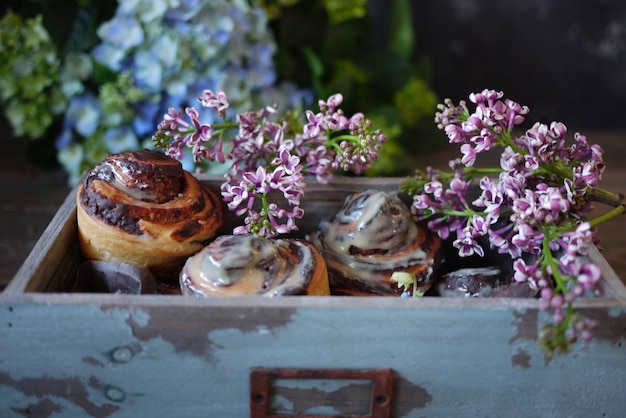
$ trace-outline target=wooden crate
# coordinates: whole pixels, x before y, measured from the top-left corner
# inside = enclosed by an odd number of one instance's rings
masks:
[[[182,296],[86,294],[64,292],[73,282],[80,259],[76,236],[76,207],[72,191],[17,274],[0,298],[0,416],[201,417],[287,416],[289,411],[300,411],[298,416],[381,416],[404,417],[499,416],[516,417],[621,416],[625,413],[624,382],[626,367],[626,288],[595,248],[591,256],[602,268],[606,291],[604,297],[580,299],[576,308],[603,324],[591,344],[579,344],[570,355],[547,358],[536,343],[539,324],[549,320],[549,313],[538,310],[537,299],[491,299],[356,297],[287,297],[270,299],[257,297],[202,299]],[[321,218],[337,210],[348,193],[364,189],[363,179],[340,178],[325,186],[309,184],[303,205],[307,214],[300,227],[305,232],[315,227]],[[366,185],[390,190],[396,189],[400,179],[370,179]],[[200,177],[211,188],[217,191],[221,179]]]

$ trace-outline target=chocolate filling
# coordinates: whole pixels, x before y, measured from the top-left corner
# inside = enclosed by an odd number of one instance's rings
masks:
[[[192,214],[202,211],[208,203],[206,193],[202,192],[198,197],[191,200],[186,205],[179,207],[159,206],[182,196],[189,187],[185,181],[185,173],[180,162],[155,151],[141,149],[141,151],[107,155],[106,159],[91,170],[84,178],[82,191],[79,196],[79,201],[87,213],[110,225],[135,235],[141,235],[143,231],[139,223],[140,220],[163,224],[185,220]],[[128,204],[116,201],[102,192],[102,188],[95,185],[97,181],[104,181],[123,193],[131,195],[135,199],[150,202],[156,205],[149,207]],[[180,242],[192,236],[203,227],[197,220],[186,222],[175,234]]]
[[[144,149],[139,151],[110,155],[101,166],[104,170],[108,166],[110,170],[115,171],[116,179],[129,189],[141,192],[149,191],[151,196],[148,200],[157,203],[164,203],[173,199],[181,192],[183,185],[184,172],[180,162],[158,152]]]
[[[134,235],[141,235],[143,232],[138,224],[139,219],[130,215],[128,206],[110,200],[104,196],[96,193],[90,188],[84,186],[79,198],[81,204],[87,213],[103,221],[109,225],[116,227]]]

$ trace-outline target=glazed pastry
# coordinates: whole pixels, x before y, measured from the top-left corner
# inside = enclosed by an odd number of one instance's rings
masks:
[[[414,221],[408,208],[398,195],[390,195],[381,191],[369,189],[349,196],[346,200],[343,207],[333,219],[322,221],[318,230],[311,237],[312,241],[321,253],[327,263],[331,293],[339,295],[382,295],[399,296],[404,292],[391,277],[395,271],[413,273],[417,278],[417,290],[425,292],[432,286],[432,273],[440,263],[441,242],[438,237]]]
[[[328,277],[324,260],[312,244],[305,241],[293,239],[268,239],[254,235],[225,235],[217,238],[201,251],[188,259],[180,275],[181,290],[183,294],[199,296],[231,296],[258,295],[272,297],[286,295],[329,295]]]
[[[170,278],[177,281],[180,270],[188,257],[203,248],[223,225],[223,204],[215,194],[203,186],[189,173],[184,171],[180,162],[156,151],[142,150],[140,151],[111,155],[86,174],[77,192],[77,212],[79,243],[82,253],[87,259],[127,263],[147,269],[157,278]]]

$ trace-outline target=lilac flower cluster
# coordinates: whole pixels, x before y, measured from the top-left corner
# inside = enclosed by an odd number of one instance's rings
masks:
[[[300,201],[304,193],[306,175],[314,175],[320,183],[326,183],[336,169],[360,173],[377,159],[377,152],[386,138],[380,131],[372,128],[371,122],[360,113],[347,118],[340,107],[343,97],[339,94],[332,95],[327,101],[318,101],[320,112],[306,110],[302,121],[295,116],[278,119],[277,106],[268,106],[260,110],[238,113],[232,123],[228,118],[229,101],[224,92],[205,90],[198,99],[201,107],[216,113],[223,122],[208,124],[201,123],[200,109],[189,107],[183,110],[169,109],[153,138],[153,143],[174,158],[180,158],[185,149],[191,149],[195,161],[209,160],[223,163],[229,160],[229,169],[221,188],[222,195],[229,208],[239,216],[244,216],[244,224],[234,230],[235,234],[251,233],[271,237],[297,230],[296,220],[304,216]],[[232,130],[237,130],[233,136],[227,133]],[[280,206],[276,200],[283,200]]]
[[[602,294],[601,270],[587,259],[587,251],[593,239],[592,227],[624,211],[624,200],[597,187],[605,168],[600,146],[588,144],[585,135],[575,134],[572,146],[566,143],[567,128],[563,123],[554,122],[549,125],[536,123],[521,136],[513,138],[513,129],[524,121],[529,109],[509,99],[503,99],[503,92],[484,90],[469,96],[476,109],[471,114],[466,102],[455,105],[449,100],[440,106],[435,118],[438,127],[446,133],[450,142],[460,144],[462,158],[450,161],[450,172],[430,168],[424,173],[419,172],[403,187],[414,196],[412,211],[443,239],[451,238],[461,256],[485,255],[480,238],[486,237],[492,250],[512,256],[515,281],[526,282],[541,294],[541,307],[554,310],[555,327],[543,333],[548,351],[566,351],[576,338],[589,339],[592,334],[592,323],[573,314],[571,305],[575,298],[584,294]],[[591,208],[590,199],[599,194],[612,199],[616,208],[601,219],[587,221],[585,215]],[[499,168],[478,168],[474,165],[479,155],[496,147],[502,148]],[[477,184],[478,195],[471,200],[472,185]]]

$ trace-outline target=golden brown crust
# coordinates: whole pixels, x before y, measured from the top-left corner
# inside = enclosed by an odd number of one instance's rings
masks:
[[[87,174],[77,193],[77,215],[80,248],[84,256],[89,259],[129,263],[146,268],[158,277],[177,277],[186,258],[198,251],[212,238],[223,225],[223,212],[222,203],[214,193],[204,187],[190,174],[182,170],[180,163],[155,152],[141,152],[138,159],[135,153],[124,153],[122,157],[118,155],[108,157],[103,163]],[[126,168],[116,173],[112,173],[121,160],[133,160],[133,169]],[[138,179],[133,179],[127,175],[134,172],[138,174]],[[146,158],[156,153],[155,159]],[[120,180],[120,173],[124,175],[124,179]]]
[[[312,243],[301,240],[300,242],[308,247],[314,257],[314,263],[315,267],[308,286],[306,294],[312,296],[330,296],[329,281],[326,263],[322,256]]]

